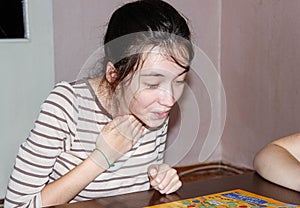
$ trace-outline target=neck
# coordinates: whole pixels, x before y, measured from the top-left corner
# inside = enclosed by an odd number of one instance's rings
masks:
[[[93,78],[88,80],[89,83],[94,91],[97,98],[103,107],[107,112],[113,116],[114,115],[113,104],[112,99],[111,101],[110,91],[111,91],[105,80],[101,77],[96,77],[98,78]]]
[[[94,79],[90,79],[89,81],[99,101],[104,108],[108,113],[112,115],[113,118],[119,115],[124,115],[125,111],[120,104],[120,97],[118,92],[113,92],[111,87],[110,85],[105,79],[101,78],[96,78]]]

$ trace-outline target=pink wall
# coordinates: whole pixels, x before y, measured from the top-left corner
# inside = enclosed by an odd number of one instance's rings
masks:
[[[53,10],[55,57],[55,81],[67,80],[70,81],[76,79],[77,75],[89,56],[99,47],[101,42],[102,42],[105,26],[113,10],[124,2],[121,0],[87,0],[89,1],[81,0],[53,0]]]
[[[252,167],[252,161],[255,154],[262,146],[279,137],[299,131],[300,117],[300,99],[299,95],[300,85],[300,57],[300,0],[242,0],[227,0],[222,2],[222,21],[221,70],[227,98],[227,117],[225,129],[222,139],[222,160],[241,166]]]

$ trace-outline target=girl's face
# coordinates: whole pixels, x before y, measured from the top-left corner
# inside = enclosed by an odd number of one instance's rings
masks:
[[[142,66],[142,68],[134,72],[133,76],[129,75],[127,80],[125,77],[122,89],[122,93],[121,110],[125,113],[134,115],[147,126],[151,128],[158,127],[163,124],[166,119],[167,118],[172,107],[181,96],[183,92],[186,75],[186,69],[179,66],[179,65],[160,54],[150,53],[147,57]]]

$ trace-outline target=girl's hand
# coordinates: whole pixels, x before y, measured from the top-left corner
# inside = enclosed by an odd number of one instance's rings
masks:
[[[168,165],[166,164],[160,164],[156,165],[152,165],[148,167],[148,174],[150,178],[150,183],[154,189],[158,191],[162,194],[168,194],[172,193],[176,191],[182,186],[182,182],[180,180],[176,170]]]
[[[109,162],[111,164],[124,154],[129,151],[142,135],[144,128],[141,122],[136,119],[133,115],[126,115],[124,116],[119,116],[115,118],[102,129],[96,141],[96,148],[102,151],[106,158]],[[97,164],[103,165],[104,162],[106,162],[103,158],[104,156],[99,153],[96,149],[91,156],[94,161],[96,160]]]

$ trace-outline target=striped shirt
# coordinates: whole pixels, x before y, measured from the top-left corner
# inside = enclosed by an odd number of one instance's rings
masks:
[[[103,107],[97,98],[87,79],[71,83],[63,82],[57,84],[43,104],[42,104],[40,113],[26,141],[20,146],[13,171],[8,186],[5,201],[5,207],[41,207],[41,191],[45,185],[61,177],[75,167],[89,156],[95,148],[95,141],[103,126],[112,120],[111,116]],[[125,154],[115,162],[115,166],[110,168],[101,174],[77,195],[71,202],[86,200],[96,198],[146,190],[150,187],[147,173],[147,169],[150,164],[159,164],[163,162],[163,155],[165,147],[168,122],[165,122],[163,126],[159,129],[154,131],[146,131],[130,151]]]

